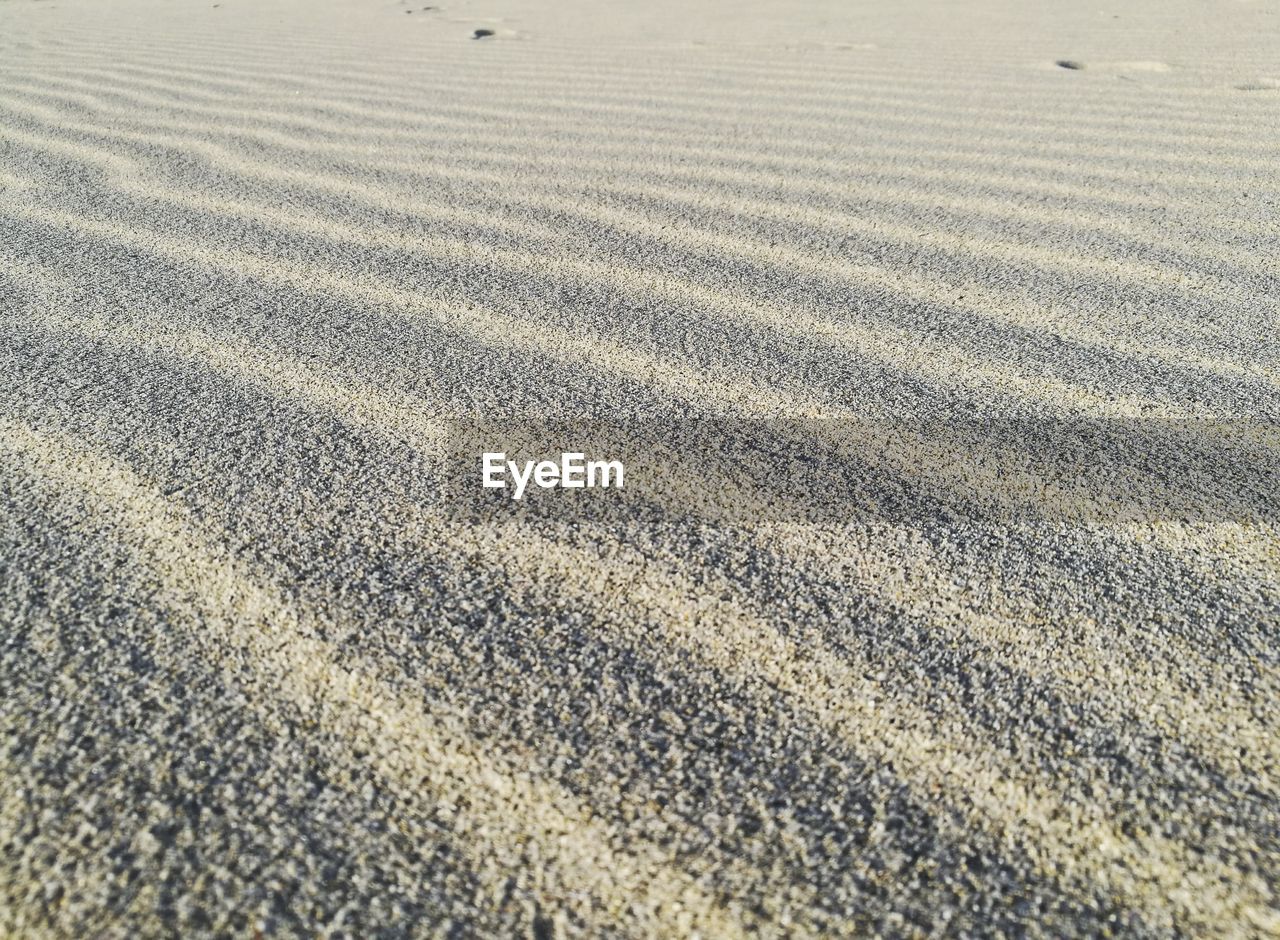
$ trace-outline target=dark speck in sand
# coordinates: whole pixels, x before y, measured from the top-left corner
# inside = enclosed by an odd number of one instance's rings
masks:
[[[493,36],[495,31],[488,29],[476,29],[473,35],[473,39],[481,39]]]
[[[1055,64],[1062,68],[1070,70],[1083,70],[1085,67],[1084,63],[1072,60],[1067,60],[1057,60]]]

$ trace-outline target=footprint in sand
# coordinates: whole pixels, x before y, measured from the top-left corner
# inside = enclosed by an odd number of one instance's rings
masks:
[[[1172,71],[1172,67],[1165,62],[1150,60],[1126,60],[1124,61],[1113,61],[1091,62],[1087,68],[1093,71],[1116,75],[1123,78],[1138,74],[1158,74]],[[1086,69],[1084,61],[1069,59],[1058,59],[1054,64],[1060,68],[1077,71]]]

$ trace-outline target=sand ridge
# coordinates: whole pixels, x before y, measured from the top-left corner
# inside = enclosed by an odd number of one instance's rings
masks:
[[[1280,405],[1274,100],[1267,89],[1278,27],[1265,4],[1151,5],[1094,12],[990,0],[968,5],[382,2],[201,4],[5,0],[0,7],[0,721],[0,931],[24,936],[218,934],[366,936],[1268,935],[1278,932],[1280,505],[1274,486]],[[663,484],[620,492],[605,523],[560,509],[478,520],[440,509],[449,438],[471,417],[506,421],[513,442],[534,442],[545,419],[595,421],[593,434]],[[858,480],[862,499],[759,485],[795,454]],[[1094,454],[1064,445],[1078,425]]]

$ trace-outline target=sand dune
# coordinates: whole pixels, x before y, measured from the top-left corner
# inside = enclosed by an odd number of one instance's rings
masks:
[[[1280,933],[1280,286],[1274,12],[1265,3],[1145,4],[1107,12],[988,0],[978,4],[368,2],[174,5],[153,0],[0,0],[0,754],[0,932],[19,936],[284,935],[371,936],[1268,935]],[[627,458],[629,487],[582,503],[548,498],[517,509],[459,491],[456,463],[482,432],[531,453],[576,440]]]

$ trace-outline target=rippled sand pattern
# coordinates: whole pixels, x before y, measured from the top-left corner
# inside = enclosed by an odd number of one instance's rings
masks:
[[[0,934],[7,936],[573,936],[1280,936],[1280,10],[1269,2],[1143,3],[1099,11],[1049,3],[527,2],[0,0]],[[537,420],[606,419],[605,440],[663,482],[611,495],[589,522],[569,510],[476,516],[447,506],[450,442],[477,417],[533,438]],[[782,470],[799,460],[857,481],[850,493],[805,488]]]

